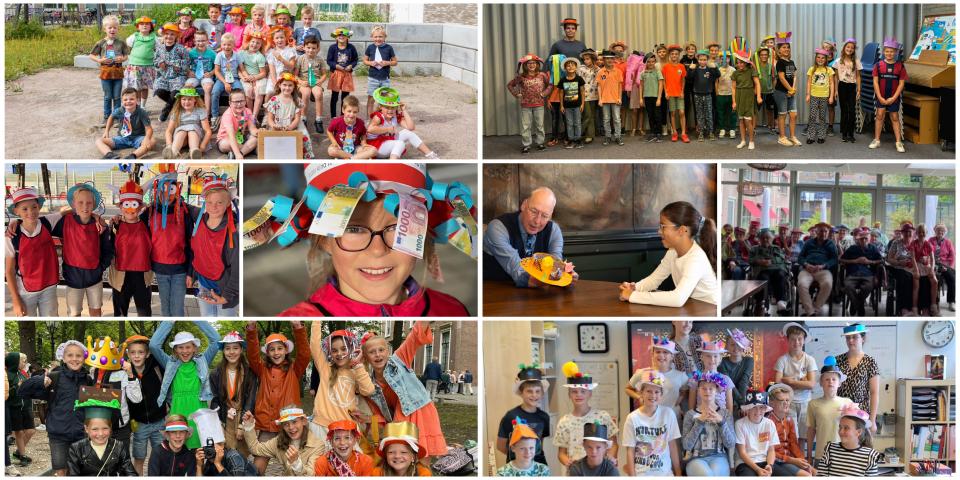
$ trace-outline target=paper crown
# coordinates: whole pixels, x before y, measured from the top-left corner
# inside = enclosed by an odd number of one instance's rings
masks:
[[[11,198],[12,202],[7,209],[8,213],[12,216],[16,216],[14,210],[17,204],[23,201],[32,200],[36,200],[42,209],[45,199],[41,196],[39,194],[38,190],[32,187],[25,187],[18,189],[12,191]]]
[[[356,423],[351,420],[340,420],[329,423],[328,427],[327,438],[331,439],[335,431],[350,431],[354,436],[359,438],[361,434]]]
[[[843,335],[848,335],[863,334],[869,332],[865,325],[857,323],[850,325],[843,328]]]
[[[872,423],[870,420],[869,413],[859,408],[858,403],[853,402],[843,405],[840,410],[841,417],[849,417],[857,419],[861,421],[865,424],[864,428],[868,429],[872,427]]]
[[[85,364],[91,367],[103,370],[110,371],[122,369],[123,356],[126,350],[127,344],[123,342],[118,348],[109,336],[105,337],[94,342],[92,336],[87,336],[87,354],[84,361]]]
[[[895,37],[889,37],[884,39],[883,44],[882,43],[883,48],[891,48],[897,50],[901,49],[901,44],[897,41]]]
[[[828,373],[833,373],[838,375],[840,383],[844,382],[847,378],[846,374],[841,371],[837,364],[836,358],[833,356],[826,356],[823,362],[823,365],[820,372],[822,376]]]
[[[691,379],[698,383],[703,382],[711,383],[717,386],[720,391],[725,391],[730,385],[725,376],[717,372],[705,372],[697,370],[690,375]]]
[[[752,345],[752,341],[748,338],[744,332],[736,328],[731,329],[727,329],[730,339],[735,343],[743,350],[749,350]]]
[[[563,259],[548,253],[538,252],[529,257],[521,260],[521,266],[524,271],[540,282],[552,285],[564,287],[571,284],[573,280],[572,271]]]
[[[640,389],[643,384],[648,384],[663,388],[665,382],[665,378],[662,373],[652,368],[644,368],[637,371],[635,375],[639,377],[638,384],[635,388]]]
[[[596,388],[598,384],[593,382],[591,375],[580,371],[578,365],[572,361],[568,361],[563,365],[561,370],[566,378],[566,383],[564,386],[568,388],[592,390]]]
[[[713,353],[726,353],[725,344],[723,341],[718,339],[714,341],[709,334],[703,333],[701,336],[702,343],[701,347],[697,349],[698,352]]]
[[[612,443],[609,439],[608,431],[606,425],[602,424],[599,420],[594,420],[596,421],[584,423],[583,432],[583,440],[601,441],[607,443],[609,447]]]
[[[344,27],[340,27],[331,32],[331,38],[336,38],[341,35],[348,37],[346,38],[351,38],[355,32]]]
[[[389,444],[401,442],[407,444],[416,453],[418,458],[424,458],[427,454],[426,449],[419,446],[419,431],[417,426],[410,422],[405,421],[401,422],[387,423],[382,433],[382,437],[378,449],[378,453],[381,458],[385,458],[385,449]]]
[[[665,336],[653,336],[651,348],[656,349],[667,351],[674,354],[676,353],[676,344],[667,337]]]
[[[130,200],[135,200],[142,203],[143,199],[143,189],[136,181],[131,179],[124,183],[119,190],[119,199],[121,203]]]
[[[776,45],[787,44],[791,43],[792,36],[792,32],[776,32],[775,37],[775,41]]]
[[[532,428],[528,425],[524,419],[518,416],[513,419],[512,422],[513,427],[509,443],[511,447],[518,442],[526,438],[533,439],[539,442],[539,437]]]
[[[275,420],[275,424],[280,425],[287,422],[295,420],[299,418],[306,418],[306,416],[303,409],[298,407],[289,408],[281,409],[279,413],[279,418]]]

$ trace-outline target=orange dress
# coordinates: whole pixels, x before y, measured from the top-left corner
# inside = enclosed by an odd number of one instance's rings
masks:
[[[417,476],[423,477],[427,477],[432,476],[432,472],[427,468],[422,465],[417,464]],[[375,467],[373,470],[372,476],[385,476],[382,467]],[[395,476],[391,474],[390,476]]]
[[[347,461],[348,464],[356,476],[364,477],[373,475],[373,461],[369,455],[356,452],[352,452]],[[325,477],[332,476],[339,476],[330,464],[327,454],[318,457],[315,464],[315,476],[321,476]],[[336,454],[331,451],[329,454]]]

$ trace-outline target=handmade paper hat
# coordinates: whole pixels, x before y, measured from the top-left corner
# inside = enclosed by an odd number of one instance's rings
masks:
[[[293,15],[287,7],[284,6],[280,6],[275,9],[274,13],[274,17],[281,15],[286,15],[292,18],[294,17]]]
[[[201,445],[206,445],[208,439],[212,439],[213,443],[220,443],[225,442],[225,435],[223,425],[220,423],[217,411],[212,410],[208,408],[201,408],[190,414],[188,418],[194,422]]]
[[[759,236],[761,237],[769,233],[772,237],[774,234],[772,230],[768,228],[763,228],[759,230],[758,235]]]
[[[709,51],[705,49],[701,49],[696,52],[696,55],[697,57],[702,56],[709,57]]]
[[[744,412],[757,407],[764,407],[764,413],[771,411],[773,409],[768,404],[767,392],[756,390],[750,387],[746,394],[744,403],[741,406],[741,410]]]
[[[843,327],[843,335],[846,336],[850,335],[863,334],[868,332],[867,326],[862,324],[856,323],[851,325]]]
[[[95,188],[93,184],[88,182],[76,184],[68,189],[66,194],[68,205],[73,206],[74,197],[77,192],[82,190],[92,192],[94,199],[94,211],[102,207],[102,197],[99,191]]]
[[[765,43],[769,40],[774,39],[775,41],[776,37],[775,35],[767,35],[762,39],[761,44]]]
[[[281,333],[273,333],[266,338],[262,347],[261,348],[261,353],[266,353],[268,347],[270,343],[278,342],[282,343],[286,346],[288,353],[293,352],[294,348],[294,343]]]
[[[76,340],[71,339],[64,342],[59,345],[55,353],[55,359],[59,361],[63,361],[66,348],[72,345],[78,346],[82,349],[84,353],[84,357],[88,356],[87,355],[87,348],[83,344]]]
[[[574,18],[564,18],[566,19],[562,20],[561,25],[562,27],[566,27],[568,25],[572,25],[576,27],[580,27],[576,19]]]
[[[284,36],[286,40],[286,44],[288,45],[292,44],[293,40],[293,30],[290,26],[282,25],[274,25],[269,28],[267,35],[266,44],[272,44],[274,36],[276,32],[280,31],[284,32]]]
[[[613,42],[608,46],[609,51],[614,51],[614,47],[618,47],[617,46],[621,47],[626,51],[628,47],[627,43],[623,40],[617,40]]]
[[[244,47],[248,44],[250,40],[254,39],[258,39],[262,42],[261,47],[267,42],[267,38],[263,31],[259,30],[251,30],[247,29],[245,31],[242,43]]]
[[[279,418],[273,422],[278,425],[295,420],[299,418],[308,418],[305,414],[303,409],[298,407],[289,408],[281,409],[279,413]]]
[[[14,209],[18,203],[29,200],[36,200],[41,208],[44,204],[45,199],[41,196],[39,194],[37,189],[32,187],[25,187],[14,190],[11,195],[12,203],[7,208],[8,213],[12,216],[16,216]]]
[[[182,88],[176,93],[176,97],[199,97],[199,94],[195,88]]]
[[[332,343],[334,339],[341,338],[345,345],[348,355],[353,355],[353,353],[359,350],[361,345],[358,337],[350,331],[341,329],[333,332],[329,335],[323,338],[321,342],[321,349],[329,363],[334,363],[334,359],[332,353]],[[292,351],[292,346],[290,350]]]
[[[78,393],[78,399],[74,403],[74,410],[82,410],[84,414],[85,419],[90,419],[97,418],[112,421],[115,417],[120,415],[120,394],[118,389],[97,387],[82,385]]]
[[[852,43],[856,46],[858,42],[857,42],[856,38],[850,37],[851,38],[847,38],[844,42],[844,46],[845,48],[846,44]]]
[[[568,271],[567,263],[562,259],[549,253],[538,252],[529,257],[522,259],[520,263],[525,272],[537,280],[547,284],[564,287],[571,284],[573,280],[572,271]]]
[[[792,32],[776,32],[775,37],[775,41],[778,46],[782,44],[790,44],[792,37]]]
[[[748,338],[744,332],[736,328],[731,329],[727,329],[728,334],[730,339],[739,346],[742,350],[746,351],[750,349],[752,345],[752,341]]]
[[[135,22],[135,28],[139,26],[139,24],[144,23],[150,24],[151,26],[151,31],[152,33],[155,29],[156,21],[146,16],[142,16],[138,18],[137,18]]]
[[[697,349],[698,352],[713,353],[726,353],[725,344],[722,340],[711,340],[711,336],[705,333],[701,334],[701,338],[702,342],[701,347]]]
[[[328,440],[332,439],[335,431],[349,431],[357,438],[361,437],[361,433],[358,428],[356,423],[351,420],[340,420],[329,423],[328,428],[327,436]]]
[[[717,386],[718,390],[724,391],[731,386],[724,375],[717,372],[704,372],[697,370],[690,375],[691,379],[698,383],[705,382],[711,383]]]
[[[756,220],[752,220],[749,222],[749,226],[752,227],[758,227],[760,226],[760,222]]]
[[[405,421],[401,422],[387,423],[382,433],[383,436],[377,449],[378,455],[382,458],[386,458],[385,453],[386,447],[393,443],[405,443],[416,453],[418,458],[421,459],[428,455],[426,449],[421,447],[418,442],[419,436],[419,431],[417,426],[410,422]]]
[[[608,448],[613,445],[609,437],[606,425],[602,424],[598,419],[592,422],[585,423],[583,429],[583,440],[589,440],[603,442],[607,444]]]
[[[793,388],[783,383],[771,383],[767,388],[766,392],[768,396],[768,401],[774,390],[779,390],[781,389],[787,391],[792,396],[794,391]]]
[[[523,65],[524,64],[531,61],[535,61],[542,64],[545,61],[537,55],[532,53],[529,53],[519,58],[519,64]]]
[[[585,48],[580,54],[581,59],[585,56],[591,56],[595,61],[597,58],[597,52],[593,49],[589,48]]]
[[[193,11],[193,10],[188,7],[184,7],[177,11],[177,16],[188,16],[192,19],[195,15]]]
[[[783,224],[778,225],[778,231],[787,231],[790,229],[790,225],[786,223],[781,223]]]
[[[810,340],[810,336],[809,332],[806,327],[796,322],[788,322],[782,327],[781,332],[782,337],[788,337],[788,331],[792,328],[796,328],[804,332],[804,343],[806,343]]]
[[[653,368],[644,368],[637,371],[634,376],[639,375],[639,378],[637,382],[634,386],[635,389],[640,390],[643,384],[647,384],[663,388],[665,381],[665,376],[657,370]]]
[[[578,69],[580,65],[580,60],[574,57],[568,57],[564,59],[563,63],[564,69],[566,66],[566,64],[571,62],[575,64]]]
[[[247,16],[247,14],[243,7],[239,6],[233,6],[227,13],[227,15],[240,15],[244,20]]]
[[[565,74],[562,67],[566,56],[562,54],[554,54],[549,56],[548,56],[545,63],[547,72],[549,76],[549,80],[552,85],[559,85],[560,80]]]
[[[232,331],[227,334],[220,340],[218,342],[221,350],[228,344],[232,343],[236,343],[240,344],[244,350],[246,347],[246,342],[243,336],[239,332],[235,331]]]
[[[113,342],[109,336],[99,339],[95,343],[92,336],[87,336],[87,354],[85,358],[84,363],[89,366],[95,368],[108,371],[112,371],[121,369],[123,361],[123,356],[126,350],[127,344],[123,343],[119,347]]]
[[[895,37],[884,38],[883,44],[883,48],[891,48],[895,50],[900,50],[901,44],[897,41]]]
[[[746,233],[746,230],[743,228],[738,226],[734,228],[734,233],[737,234],[742,234]]]
[[[903,222],[900,227],[899,231],[904,232],[909,230],[910,231],[914,231],[915,229],[912,223],[910,222]]]
[[[519,364],[519,374],[518,372],[514,385],[513,392],[516,396],[521,394],[521,388],[524,383],[531,382],[538,382],[544,391],[545,392],[549,387],[549,381],[543,378],[543,374],[538,364],[529,365]]]
[[[143,189],[137,182],[131,179],[124,183],[119,190],[119,200],[120,204],[129,201],[135,201],[139,203],[143,203]]]
[[[193,435],[193,430],[186,421],[180,420],[168,419],[165,423],[163,431],[167,432],[180,431],[185,431],[189,434],[187,436],[188,438]]]
[[[153,212],[159,212],[161,215],[151,215],[151,228],[154,232],[159,229],[166,229],[168,212],[178,216],[184,207],[181,196],[182,184],[178,179],[176,164],[170,163],[156,164],[157,175],[147,183],[151,184],[150,193],[150,199]]]
[[[859,408],[858,403],[852,402],[853,403],[848,403],[842,406],[840,410],[841,417],[848,417],[858,419],[865,424],[864,428],[868,429],[872,427],[872,423],[870,420],[869,413]]]
[[[604,58],[615,58],[616,54],[610,50],[605,49],[601,51],[601,56]]]
[[[815,54],[818,55],[822,55],[828,58],[830,57],[830,52],[824,49],[820,48],[816,48],[815,50]]]
[[[573,389],[583,389],[592,391],[599,385],[593,382],[592,376],[586,373],[580,371],[578,365],[572,361],[567,361],[562,367],[562,371],[566,379],[565,387]]]
[[[676,353],[676,344],[667,337],[665,336],[653,336],[652,339],[651,349],[659,349],[674,354]]]
[[[822,379],[822,376],[828,373],[832,373],[837,374],[841,383],[845,381],[847,377],[845,373],[840,370],[837,364],[836,358],[833,356],[826,356],[823,362],[823,365],[820,372]]]
[[[793,229],[792,227],[791,233],[803,233],[803,231],[802,229],[798,227],[794,227]]]
[[[166,31],[170,31],[174,33],[179,34],[180,30],[176,23],[170,22],[166,22],[168,23],[164,23],[161,29],[161,34]]]
[[[708,52],[710,48],[715,47],[719,48],[720,46],[720,44],[719,43],[714,41],[714,42],[709,43],[707,46]]]
[[[821,222],[814,225],[813,229],[814,228],[821,228],[832,229],[832,225],[826,222]]]
[[[681,46],[677,44],[671,44],[667,46],[668,53],[674,51],[681,51],[683,50],[682,46]]]
[[[205,212],[206,203],[205,199],[208,194],[213,191],[224,190],[229,193],[232,185],[229,176],[225,173],[218,175],[211,173],[205,173],[203,179],[203,186],[201,192],[201,198],[205,200],[201,205],[199,213],[196,218],[193,230],[194,236],[197,232]],[[227,218],[226,227],[227,231],[226,235],[229,248],[234,248],[234,241],[233,237],[236,232],[236,223],[234,219],[233,208],[232,204],[226,207],[225,214]]]
[[[192,332],[183,331],[176,334],[173,341],[169,342],[169,347],[174,348],[178,345],[189,343],[193,343],[198,349],[201,345],[201,341],[194,336]]]
[[[750,57],[752,54],[750,50],[749,45],[743,38],[738,36],[731,43],[731,48],[732,54],[735,58],[740,60],[749,64],[754,64]]]
[[[399,93],[396,89],[389,87],[378,87],[373,93],[373,97],[376,103],[388,107],[399,107],[400,103],[400,97]]]
[[[856,238],[863,236],[869,236],[871,231],[869,228],[865,227],[858,227],[853,230],[853,236]]]
[[[150,338],[139,334],[135,334],[127,338],[124,342],[128,347],[135,343],[144,343],[149,344]]]
[[[513,429],[510,437],[509,446],[512,446],[524,438],[533,439],[538,442],[540,439],[534,430],[528,425],[524,419],[519,416],[512,420]]]
[[[341,35],[345,36],[349,39],[353,36],[354,32],[345,27],[339,27],[332,32],[331,33],[331,37],[336,38]]]

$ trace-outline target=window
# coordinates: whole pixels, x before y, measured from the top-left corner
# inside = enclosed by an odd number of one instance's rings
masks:
[[[739,182],[739,169],[735,168],[722,168],[722,176],[721,181],[726,182],[730,181],[735,182]]]
[[[828,185],[831,186],[835,185],[836,181],[836,173],[832,172],[814,172],[802,171],[798,173],[798,183],[803,184]]]
[[[915,223],[916,213],[916,198],[915,194],[909,193],[887,193],[884,195],[882,231],[891,238],[894,230],[898,229],[902,222],[907,221]],[[884,182],[886,182],[886,176],[884,176]]]
[[[873,222],[873,194],[869,192],[852,192],[846,191],[841,193],[841,215],[840,222],[846,225],[852,229],[859,225],[860,218],[864,218],[867,226],[872,226]]]
[[[740,226],[746,228],[752,220],[759,221],[762,226],[768,226],[774,228],[781,223],[788,223],[790,219],[790,208],[789,187],[783,186],[766,186],[762,195],[749,197],[743,196],[743,214],[740,221]]]
[[[927,213],[933,211],[935,217],[931,223],[927,218],[927,232],[928,236],[933,236],[933,228],[936,224],[941,223],[947,228],[947,232],[946,237],[952,240],[955,238],[955,221],[956,211],[955,196],[952,194],[945,194],[941,195],[927,195],[925,199]]]
[[[339,14],[344,14],[349,13],[349,3],[331,3],[329,4],[323,3],[316,5],[316,10],[318,13]]]
[[[877,186],[877,175],[873,174],[855,173],[841,173],[840,178],[840,185],[845,186]]]
[[[738,194],[737,185],[733,184],[722,184],[722,193],[721,202],[724,207],[722,214],[722,224],[737,225],[737,212],[736,207],[738,199]]]
[[[912,181],[911,175],[889,174],[883,174],[883,186],[901,187],[916,188],[920,187],[920,177],[917,175],[917,182]]]
[[[450,353],[451,333],[452,332],[448,329],[441,332],[440,341],[440,361],[441,365],[444,370],[450,368]]]
[[[830,222],[831,216],[831,210],[832,192],[824,190],[801,190],[799,197],[799,218],[798,225],[803,232],[807,232],[809,228],[821,222]]]
[[[955,176],[924,176],[922,179],[922,186],[926,189],[944,189],[955,190]]]

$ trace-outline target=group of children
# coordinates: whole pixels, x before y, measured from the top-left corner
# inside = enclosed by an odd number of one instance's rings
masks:
[[[102,310],[104,271],[112,288],[114,315],[127,317],[131,298],[135,303],[138,316],[151,317],[151,286],[156,280],[163,317],[183,317],[186,288],[196,286],[201,316],[236,316],[239,302],[239,241],[230,180],[224,175],[209,174],[204,179],[201,195],[203,199],[202,208],[187,204],[181,196],[182,185],[178,180],[175,166],[160,163],[160,173],[150,181],[150,203],[144,201],[144,190],[133,177],[118,190],[120,214],[108,220],[97,214],[104,206],[101,194],[91,183],[80,183],[68,189],[66,196],[69,207],[58,212],[41,215],[45,199],[34,187],[14,189],[8,214],[18,218],[10,222],[6,250],[6,279],[14,316],[59,316],[57,291],[61,270],[66,288],[67,316],[81,316],[85,299],[89,316],[101,316]],[[61,239],[62,253],[58,260],[54,237]]]
[[[208,4],[208,19],[195,28],[193,10],[186,6],[177,12],[178,21],[164,23],[156,33],[156,20],[143,16],[134,21],[137,31],[124,41],[118,39],[119,19],[109,14],[102,23],[106,36],[93,47],[89,57],[98,63],[104,96],[103,133],[95,142],[103,158],[119,158],[115,150],[136,149],[124,158],[141,158],[157,144],[146,105],[149,88],[165,103],[158,118],[166,123],[164,159],[178,158],[185,146],[190,159],[201,159],[211,146],[229,158],[241,159],[255,151],[259,129],[301,132],[304,158],[314,158],[313,141],[307,127],[307,105],[314,100],[314,133],[325,133],[331,144],[327,153],[333,158],[400,158],[408,144],[428,158],[438,158],[414,132],[415,125],[396,89],[390,88],[390,68],[398,63],[393,49],[386,41],[385,27],[373,26],[370,44],[361,58],[349,40],[354,32],[342,26],[330,34],[334,40],[325,57],[320,57],[320,32],[312,26],[315,11],[309,4],[299,10],[302,26],[294,28],[294,11],[281,3],[271,10],[272,25],[266,23],[266,6],[258,4],[251,8],[249,24],[246,10],[237,4],[225,10],[220,4]],[[367,104],[365,118],[370,118],[369,129],[359,116],[360,102],[354,95],[353,70],[361,59],[368,69]],[[330,92],[331,123],[325,131],[322,116],[324,81]],[[221,97],[227,93],[229,108],[221,114]],[[110,135],[115,124],[120,131]]]
[[[849,37],[837,53],[836,42],[827,39],[818,49],[803,83],[791,54],[791,32],[777,32],[764,38],[759,49],[752,51],[742,36],[735,37],[726,51],[716,42],[699,51],[693,41],[684,46],[659,44],[648,54],[636,51],[628,55],[626,42],[617,41],[599,53],[587,47],[576,58],[554,53],[545,60],[532,53],[519,58],[517,76],[507,84],[508,91],[520,101],[522,149],[524,155],[534,146],[540,151],[563,140],[565,148],[580,148],[602,135],[604,144],[624,145],[623,136],[627,131],[625,114],[633,117],[629,135],[644,135],[644,112],[649,122],[647,142],[658,142],[669,133],[671,141],[689,143],[688,129],[695,128],[698,141],[740,137],[737,148],[754,149],[757,118],[764,119],[783,147],[803,144],[796,136],[798,82],[806,85],[809,114],[806,144],[825,143],[825,135],[833,136],[836,103],[841,104],[841,141],[853,143],[861,89],[861,65],[857,55],[857,40]],[[878,148],[886,114],[890,113],[898,152],[904,152],[899,111],[907,74],[902,62],[896,59],[902,46],[892,38],[882,42],[883,58],[873,66],[876,117],[875,136],[869,147]],[[555,117],[559,111],[563,121],[554,121],[554,139],[545,145],[544,110],[552,106]],[[575,19],[565,19],[563,25],[576,24]]]
[[[193,321],[207,342],[201,353],[202,340],[187,330],[176,333],[165,350],[164,344],[174,329],[174,321],[162,321],[153,336],[133,335],[120,345],[106,337],[86,346],[72,339],[60,345],[56,355],[62,366],[21,383],[18,395],[49,402],[48,427],[52,467],[57,476],[142,476],[148,447],[151,451],[145,473],[150,476],[262,476],[271,460],[280,464],[284,476],[430,476],[428,458],[448,454],[436,407],[411,369],[416,351],[433,340],[430,322],[418,322],[395,353],[384,338],[371,332],[360,337],[343,329],[324,337],[321,322],[315,321],[308,338],[307,328],[298,321],[291,321],[295,341],[278,332],[265,337],[262,348],[255,321],[248,322],[245,333],[231,332],[222,337],[208,321]],[[311,361],[320,382],[311,417],[302,409],[302,379]],[[221,360],[215,366],[212,361],[222,352]]]
[[[498,427],[497,449],[507,455],[507,463],[497,471],[499,476],[621,476],[854,476],[877,475],[880,453],[872,448],[871,431],[873,424],[871,415],[849,399],[837,395],[849,364],[828,356],[818,374],[824,396],[811,399],[818,372],[815,359],[802,350],[810,335],[802,324],[788,322],[782,330],[790,348],[776,361],[774,378],[766,389],[754,389],[752,358],[744,356],[753,343],[740,329],[727,329],[727,342],[705,335],[691,336],[691,322],[675,321],[670,337],[654,337],[650,350],[653,367],[638,369],[630,380],[625,392],[640,404],[619,427],[608,413],[588,405],[597,383],[570,361],[562,367],[573,412],[559,418],[553,440],[563,472],[551,472],[541,443],[551,436],[551,417],[539,407],[550,386],[539,367],[522,365],[513,390],[523,402],[505,414]],[[844,335],[861,335],[867,330],[860,325],[845,328]],[[626,464],[618,465],[618,446],[626,447]]]

